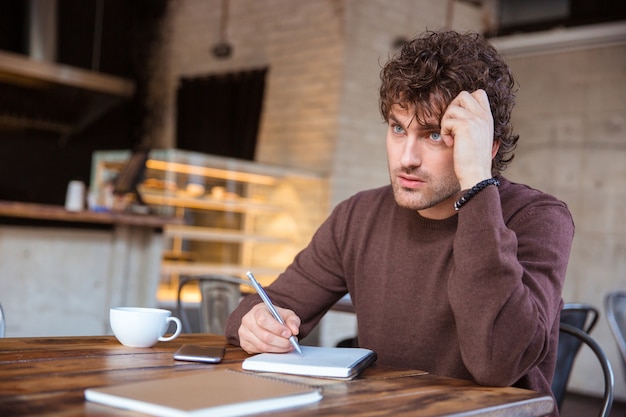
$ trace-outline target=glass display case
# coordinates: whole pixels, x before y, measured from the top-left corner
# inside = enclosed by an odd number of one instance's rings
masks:
[[[175,300],[180,276],[218,273],[244,278],[247,270],[253,271],[263,285],[267,285],[292,261],[294,256],[307,245],[313,234],[328,213],[327,180],[321,174],[174,149],[150,150],[145,166],[145,170],[136,187],[140,200],[131,196],[124,196],[123,209],[134,209],[143,201],[150,212],[184,219],[184,224],[164,226],[165,248],[161,263],[161,281],[158,297],[160,301]],[[98,210],[121,209],[112,193],[114,182],[131,157],[131,151],[96,151],[93,156],[90,189],[91,205]]]

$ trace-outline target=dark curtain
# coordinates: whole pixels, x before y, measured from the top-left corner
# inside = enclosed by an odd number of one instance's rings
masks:
[[[267,69],[191,78],[182,78],[177,93],[177,148],[187,150],[247,160],[254,160],[255,150],[264,92]]]

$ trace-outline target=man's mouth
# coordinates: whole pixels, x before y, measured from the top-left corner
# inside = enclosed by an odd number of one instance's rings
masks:
[[[425,184],[425,183],[426,182],[418,177],[405,174],[401,174],[397,176],[400,187],[401,186],[404,188],[408,188],[413,189],[421,187]]]

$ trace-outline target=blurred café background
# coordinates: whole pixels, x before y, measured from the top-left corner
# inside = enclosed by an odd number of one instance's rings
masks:
[[[476,31],[489,36],[511,65],[520,87],[513,123],[521,137],[514,161],[504,175],[555,195],[569,204],[576,223],[576,235],[563,296],[566,302],[585,302],[601,308],[607,292],[626,289],[626,223],[623,219],[626,193],[626,8],[623,1],[584,0],[3,0],[0,6],[0,300],[6,319],[6,336],[25,336],[109,334],[108,308],[117,304],[156,306],[175,310],[181,281],[210,273],[240,277],[250,268],[267,285],[306,244],[319,224],[339,201],[360,190],[386,184],[385,127],[378,112],[377,93],[381,65],[402,42],[427,29],[449,28],[461,31]],[[603,380],[591,352],[581,351],[569,388],[587,394],[599,396]],[[316,344],[331,345],[355,332],[354,319],[348,312],[330,311],[314,336]],[[593,335],[615,364],[620,364],[619,354],[603,314]],[[202,299],[204,285],[193,282],[180,292],[191,317]],[[209,312],[237,295],[208,282]],[[79,209],[67,207],[69,183],[82,184]],[[626,400],[623,369],[614,365],[617,399]]]

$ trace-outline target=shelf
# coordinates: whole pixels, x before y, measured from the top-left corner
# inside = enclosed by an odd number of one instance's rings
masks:
[[[193,262],[195,263],[172,261],[164,260],[161,264],[161,272],[164,274],[189,275],[218,274],[232,275],[238,277],[244,277],[247,271],[253,271],[256,277],[269,276],[275,277],[283,272],[284,268],[274,268],[262,266],[255,266],[236,264],[213,263]],[[263,281],[261,277],[260,281]]]
[[[3,101],[0,111],[0,129],[26,128],[60,133],[66,137],[80,132],[112,108],[132,98],[136,89],[135,82],[106,74],[56,63],[36,60],[23,55],[0,50],[0,95]]]
[[[267,175],[255,174],[244,172],[238,172],[231,169],[222,169],[199,166],[195,166],[187,164],[150,159],[146,163],[146,168],[151,169],[175,172],[181,174],[200,176],[210,178],[215,178],[230,181],[235,181],[254,184],[269,185],[274,185],[278,181],[274,177]]]
[[[92,224],[100,224],[123,225],[160,229],[169,224],[175,227],[175,223],[181,223],[181,220],[173,217],[137,214],[122,212],[97,212],[86,210],[75,212],[68,211],[63,206],[51,205],[45,205],[30,203],[7,201],[0,201],[0,216],[8,217],[36,219],[40,220]]]
[[[177,238],[201,241],[212,241],[234,243],[252,242],[263,243],[292,243],[292,239],[283,238],[247,233],[240,231],[207,227],[187,225],[167,225],[164,230],[164,235],[171,238],[175,237]]]
[[[240,213],[277,213],[285,211],[283,207],[253,202],[254,201],[242,199],[232,200],[221,200],[193,197],[189,197],[171,196],[163,194],[159,195],[142,192],[142,197],[145,202],[150,205],[163,206],[170,206],[201,210],[207,210],[226,211]]]
[[[170,260],[175,261],[173,260],[184,261],[192,261],[196,255],[194,252],[175,250],[164,250],[161,257],[165,260]]]

